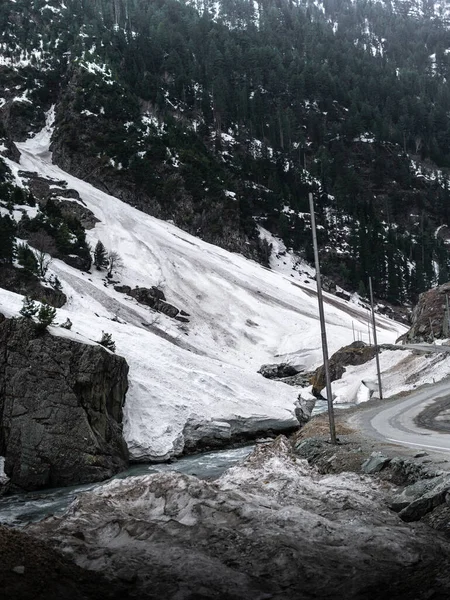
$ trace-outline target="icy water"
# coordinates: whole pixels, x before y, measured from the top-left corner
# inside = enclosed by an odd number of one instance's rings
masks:
[[[90,484],[61,488],[55,488],[0,498],[0,524],[23,526],[31,522],[39,521],[48,516],[62,514],[76,497],[85,492],[101,486],[108,482]],[[157,464],[140,464],[131,466],[127,471],[118,474],[115,478],[128,478],[160,472],[175,471],[191,475],[195,475],[203,479],[214,479],[218,477],[229,468],[250,454],[254,446],[246,446],[238,448],[205,453],[183,457],[171,463]]]

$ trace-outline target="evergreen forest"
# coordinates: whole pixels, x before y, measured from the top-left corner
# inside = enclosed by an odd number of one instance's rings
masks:
[[[414,301],[420,292],[449,279],[450,155],[450,21],[441,6],[420,0],[383,2],[338,0],[234,0],[181,2],[173,0],[4,0],[0,6],[0,137],[6,147],[42,128],[51,105],[56,106],[52,148],[54,161],[63,168],[151,214],[169,220],[203,239],[269,264],[271,247],[260,235],[260,227],[277,236],[301,258],[312,261],[308,192],[315,196],[323,272],[345,288],[363,292],[370,275],[378,298],[396,304]]]

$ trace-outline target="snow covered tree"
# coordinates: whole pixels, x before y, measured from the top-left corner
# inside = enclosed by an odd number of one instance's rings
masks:
[[[107,253],[106,249],[102,242],[99,240],[96,245],[94,251],[94,264],[98,270],[105,268],[108,264],[108,260]]]
[[[23,304],[21,310],[19,311],[21,315],[25,318],[31,319],[34,315],[35,316],[39,309],[35,302],[27,295],[28,296],[25,296],[23,300]]]

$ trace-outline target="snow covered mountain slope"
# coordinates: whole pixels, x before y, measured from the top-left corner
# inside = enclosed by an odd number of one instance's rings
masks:
[[[180,323],[139,304],[133,299],[114,290],[101,272],[83,273],[58,260],[52,262],[51,269],[60,279],[69,302],[58,312],[58,323],[70,318],[74,325],[71,332],[55,327],[50,330],[56,335],[72,335],[84,341],[99,340],[103,331],[111,333],[119,354],[124,356],[130,365],[130,383],[125,410],[125,434],[133,459],[163,460],[182,452],[187,439],[206,437],[212,431],[226,439],[239,432],[283,429],[295,425],[294,406],[299,390],[264,378],[256,372],[261,364],[288,358],[291,363],[309,369],[321,363],[320,336],[314,282],[305,283],[305,277],[294,271],[289,276],[266,269],[256,263],[197,239],[167,222],[157,220],[71,176],[52,164],[49,147],[52,130],[51,114],[45,129],[33,138],[17,145],[21,153],[20,165],[7,161],[19,178],[19,170],[38,172],[39,176],[67,182],[69,188],[77,190],[83,202],[100,221],[88,234],[92,246],[100,239],[107,248],[118,252],[125,264],[119,282],[129,287],[159,285],[169,301],[189,313],[189,323]],[[326,311],[330,349],[334,351],[353,340],[353,329],[367,334],[367,310],[328,295]],[[379,316],[379,342],[393,342],[404,330],[403,326]],[[23,300],[20,296],[0,289],[0,310],[8,315],[17,314]]]

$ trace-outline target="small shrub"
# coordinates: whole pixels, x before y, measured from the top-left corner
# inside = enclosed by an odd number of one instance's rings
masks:
[[[115,352],[116,348],[115,343],[112,339],[112,335],[110,333],[102,332],[102,337],[100,341],[98,343],[113,352]]]

